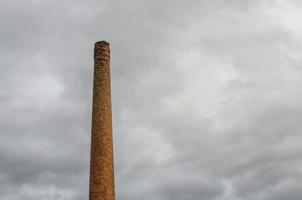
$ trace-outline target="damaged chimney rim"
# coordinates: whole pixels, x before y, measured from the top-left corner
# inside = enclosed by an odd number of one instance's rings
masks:
[[[95,43],[95,48],[109,47],[109,42],[102,40],[104,41],[99,41]]]

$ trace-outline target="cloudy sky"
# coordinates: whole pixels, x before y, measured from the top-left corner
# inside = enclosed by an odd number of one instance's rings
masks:
[[[118,200],[301,200],[302,191],[302,47],[302,3],[297,0],[164,0],[130,0],[1,0],[0,8],[0,200],[88,200],[89,161],[92,95],[93,50],[94,42],[104,40],[110,41],[112,56],[112,82],[116,195]]]

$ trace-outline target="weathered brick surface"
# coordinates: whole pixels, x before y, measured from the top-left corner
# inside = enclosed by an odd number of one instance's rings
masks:
[[[112,123],[111,100],[110,71],[110,54],[109,43],[105,41],[95,43],[94,56],[94,76],[92,121],[91,144],[90,178],[89,200],[115,200],[114,179],[113,151],[112,132]]]

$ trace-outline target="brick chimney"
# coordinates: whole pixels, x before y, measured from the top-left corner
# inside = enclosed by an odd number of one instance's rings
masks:
[[[91,150],[90,171],[89,200],[115,200],[114,173],[113,147],[112,132],[112,122],[111,99],[110,69],[110,52],[109,43],[105,41],[100,41],[95,43],[94,54],[94,73],[93,96],[92,121],[91,140]]]

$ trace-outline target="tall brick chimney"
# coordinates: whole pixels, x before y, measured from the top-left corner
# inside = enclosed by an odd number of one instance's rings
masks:
[[[114,175],[113,147],[112,134],[112,122],[111,99],[110,72],[110,52],[109,43],[105,41],[100,41],[95,43],[94,56],[94,76],[93,97],[92,120],[91,143],[90,177],[89,200],[115,200]]]

